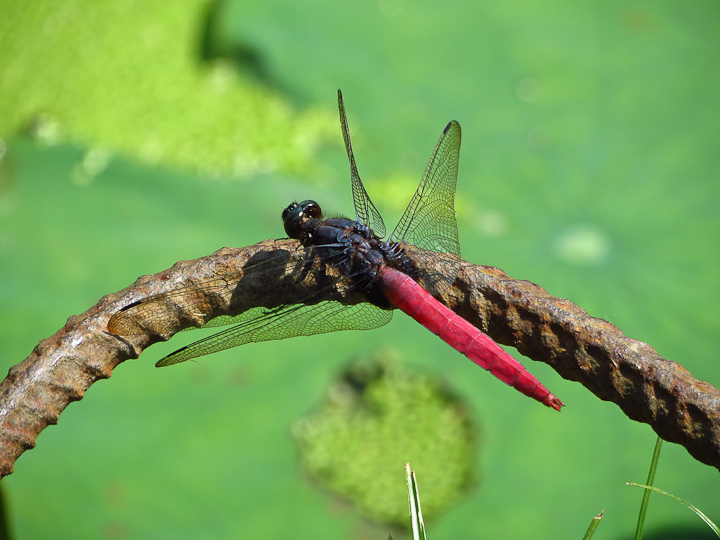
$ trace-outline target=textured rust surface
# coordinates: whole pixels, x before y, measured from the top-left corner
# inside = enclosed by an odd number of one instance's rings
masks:
[[[564,378],[579,382],[601,399],[616,403],[629,418],[649,424],[663,439],[683,445],[695,459],[720,469],[720,392],[710,384],[694,379],[680,364],[661,358],[650,345],[630,339],[611,323],[592,317],[573,303],[553,297],[534,283],[512,279],[496,268],[464,263],[455,284],[439,297],[445,304],[499,342],[516,347],[525,356],[551,365]],[[109,378],[119,362],[135,357],[160,338],[141,335],[120,338],[106,332],[108,320],[120,308],[136,300],[171,290],[182,284],[205,282],[212,279],[224,282],[205,303],[212,304],[213,315],[234,314],[253,307],[268,307],[299,302],[318,290],[319,285],[311,272],[305,280],[290,279],[299,262],[296,241],[268,241],[244,248],[222,250],[201,259],[179,262],[167,271],[139,278],[131,287],[105,297],[86,313],[72,317],[55,335],[40,342],[28,358],[12,368],[0,387],[0,477],[11,473],[16,459],[26,450],[34,447],[39,433],[48,425],[57,423],[61,412],[70,402],[82,399],[89,386],[99,379]],[[288,260],[284,272],[243,278],[242,267],[281,251]],[[164,338],[191,325],[189,319],[180,318],[177,327]],[[342,302],[354,303],[364,300],[362,295],[344,295]],[[436,271],[443,272],[444,260],[437,258]]]
[[[458,290],[454,310],[501,343],[515,347],[525,356],[549,364],[565,379],[579,382],[599,398],[617,404],[629,418],[650,425],[663,440],[683,445],[696,460],[720,469],[720,391],[708,383],[696,379],[679,364],[661,357],[650,345],[627,337],[615,326],[604,320],[592,317],[575,304],[552,296],[539,286],[527,281],[512,279],[498,268],[465,264],[456,283]]]

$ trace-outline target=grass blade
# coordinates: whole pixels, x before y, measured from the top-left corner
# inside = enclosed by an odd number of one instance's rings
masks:
[[[629,485],[640,487],[648,491],[652,490],[675,500],[684,505],[694,512],[711,528],[716,535],[720,538],[720,528],[713,522],[701,511],[693,505],[667,492],[661,490],[653,486],[634,483],[626,483]]]
[[[643,496],[638,519],[635,536],[635,540],[642,540],[642,532],[650,497],[650,490],[646,490]],[[646,485],[652,486],[654,480],[662,444],[662,440],[659,436],[656,442]]]
[[[586,532],[582,540],[590,540],[599,524],[604,512],[604,510],[592,519],[591,523]]]
[[[410,517],[413,536],[413,540],[426,540],[425,530],[421,510],[418,487],[414,471],[412,471],[408,462],[405,467],[408,490],[408,497]]]

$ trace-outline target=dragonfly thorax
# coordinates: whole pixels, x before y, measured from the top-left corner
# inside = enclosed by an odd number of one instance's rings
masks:
[[[385,245],[368,226],[357,221],[341,217],[324,218],[320,207],[316,201],[306,200],[299,203],[294,202],[283,211],[282,215],[285,231],[289,237],[299,240],[304,248],[315,248],[318,255],[332,266],[337,267],[347,276],[366,285],[372,282],[379,268],[385,261],[384,251]]]

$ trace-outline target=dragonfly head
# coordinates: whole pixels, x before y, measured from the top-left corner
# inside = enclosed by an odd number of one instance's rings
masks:
[[[310,200],[306,200],[299,203],[294,202],[285,209],[282,214],[282,219],[284,223],[284,229],[289,238],[299,239],[301,234],[304,223],[310,218],[320,219],[322,215],[321,209],[317,202]]]

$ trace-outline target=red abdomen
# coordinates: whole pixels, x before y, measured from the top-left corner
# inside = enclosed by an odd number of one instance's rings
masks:
[[[546,388],[517,361],[488,336],[433,297],[421,286],[409,276],[383,264],[378,281],[384,293],[393,304],[457,350],[504,382],[526,395],[546,405],[559,411],[564,404]]]

